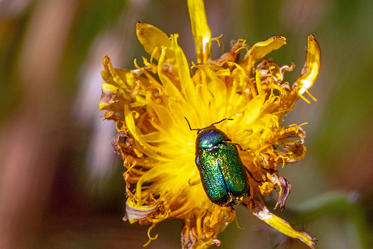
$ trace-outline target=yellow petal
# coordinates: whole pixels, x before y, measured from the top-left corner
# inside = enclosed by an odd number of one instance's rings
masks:
[[[166,47],[162,47],[158,65],[157,67],[157,71],[159,78],[162,83],[162,84],[164,87],[165,92],[167,95],[176,99],[183,102],[185,101],[183,96],[182,95],[179,90],[171,80],[166,76],[162,70],[162,65],[165,59],[166,53]]]
[[[177,69],[178,74],[182,89],[183,92],[186,98],[187,102],[192,105],[196,103],[196,95],[195,91],[194,84],[191,78],[190,73],[188,62],[183,51],[177,42],[178,36],[177,34],[171,36],[172,44],[172,48],[174,52],[175,56],[175,65]]]
[[[103,64],[105,69],[101,72],[101,74],[104,80],[108,83],[115,84],[124,89],[128,88],[127,87],[126,82],[125,84],[124,78],[120,77],[124,75],[119,74],[119,72],[124,71],[130,72],[127,70],[125,70],[115,69],[112,64],[109,56],[105,56],[103,60]]]
[[[192,32],[196,44],[197,54],[197,63],[204,63],[210,57],[211,51],[211,32],[207,22],[204,6],[203,0],[188,0],[188,6],[191,23]]]
[[[296,80],[297,92],[300,97],[302,97],[302,96],[305,92],[308,93],[308,90],[312,87],[316,80],[319,74],[321,62],[321,55],[320,48],[318,43],[313,35],[309,35],[308,38],[307,50],[306,55],[306,61],[304,66],[302,70],[301,76]],[[310,97],[312,98],[311,94]]]
[[[300,232],[293,229],[286,221],[271,213],[263,204],[258,201],[253,200],[253,201],[250,206],[251,212],[257,217],[261,220],[280,232],[292,238],[294,238],[298,239],[304,243],[311,248],[314,249],[315,239],[311,237],[311,236],[304,232]]]
[[[270,38],[265,41],[258,42],[253,45],[247,53],[244,59],[245,60],[247,60],[247,70],[250,70],[252,66],[253,66],[255,62],[261,59],[274,50],[276,50],[286,44],[286,38],[281,36],[275,36]]]
[[[136,25],[136,31],[139,42],[142,44],[146,52],[154,58],[158,60],[160,56],[161,52],[161,47],[164,46],[168,47],[172,44],[171,43],[167,34],[158,28],[150,24],[147,24],[142,22],[138,22]]]

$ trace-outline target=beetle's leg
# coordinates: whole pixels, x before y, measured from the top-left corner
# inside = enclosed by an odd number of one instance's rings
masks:
[[[229,142],[230,143],[237,146],[237,148],[238,146],[240,150],[243,151],[247,151],[250,149],[248,148],[246,149],[242,148],[242,146],[241,145],[237,143]]]
[[[199,182],[198,178],[197,180],[193,180],[190,178],[188,179],[188,183],[190,186],[197,185]]]

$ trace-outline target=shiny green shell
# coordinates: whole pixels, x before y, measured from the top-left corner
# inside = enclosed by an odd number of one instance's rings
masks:
[[[198,136],[196,140],[196,164],[199,170],[202,183],[206,193],[210,200],[214,203],[223,206],[232,206],[238,204],[242,198],[248,195],[249,187],[247,176],[235,145],[229,142],[230,140],[224,133],[213,126],[198,130]]]

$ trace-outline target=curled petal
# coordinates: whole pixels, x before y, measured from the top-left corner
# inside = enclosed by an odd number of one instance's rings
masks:
[[[126,79],[129,78],[125,75],[131,72],[128,70],[115,69],[112,64],[109,56],[105,56],[103,60],[104,69],[101,73],[102,77],[106,83],[114,84],[124,89],[128,87],[133,85],[133,81],[132,81],[127,82]]]
[[[318,76],[320,71],[321,59],[321,54],[319,45],[314,36],[312,34],[308,36],[308,40],[305,65],[302,70],[301,76],[295,81],[297,94],[308,102],[310,102],[303,97],[303,93],[308,93],[310,97],[314,99],[309,93],[308,91],[314,84]]]
[[[158,28],[150,24],[145,23],[141,22],[136,23],[136,33],[139,41],[143,46],[146,52],[154,58],[158,60],[160,56],[161,52],[161,46],[170,47],[171,43],[167,34]]]
[[[272,227],[285,235],[289,236],[289,237],[298,239],[304,243],[311,248],[314,249],[314,245],[316,240],[306,233],[297,231],[292,228],[289,223],[277,216],[273,214],[268,210],[266,206],[259,201],[252,199],[249,201],[245,200],[244,205],[248,207],[254,215]]]
[[[156,206],[141,206],[137,205],[129,199],[128,199],[126,203],[126,213],[124,217],[123,218],[124,221],[128,220],[131,223],[133,223],[137,221],[145,218],[156,211],[158,207]]]
[[[244,60],[247,60],[247,70],[249,71],[256,61],[257,61],[263,58],[268,54],[274,50],[276,50],[286,44],[286,38],[281,36],[274,36],[264,41],[258,42],[253,45],[250,49],[245,56]]]
[[[206,19],[204,4],[202,0],[188,0],[188,6],[191,23],[192,31],[196,46],[197,52],[197,63],[204,63],[210,57],[211,51],[211,32]]]

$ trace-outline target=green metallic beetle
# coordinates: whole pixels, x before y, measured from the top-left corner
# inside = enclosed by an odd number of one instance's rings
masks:
[[[249,194],[249,185],[245,169],[240,159],[236,145],[232,143],[228,136],[214,126],[216,124],[229,119],[224,119],[214,123],[205,128],[199,129],[192,129],[186,117],[190,130],[197,130],[198,134],[196,141],[196,156],[195,161],[200,173],[201,180],[206,193],[209,198],[212,202],[221,206],[233,206],[239,204],[242,199]]]

